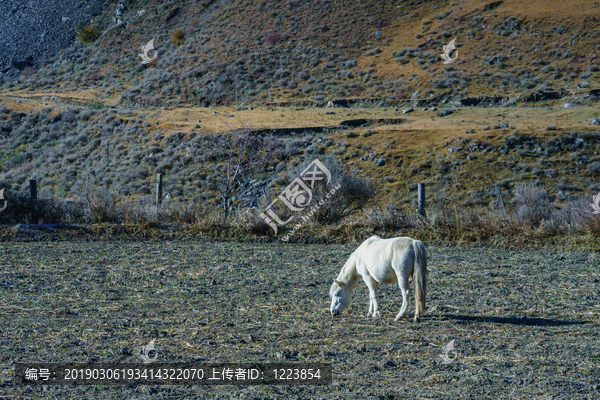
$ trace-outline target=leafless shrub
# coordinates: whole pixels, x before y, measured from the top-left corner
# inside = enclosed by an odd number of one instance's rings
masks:
[[[184,202],[169,202],[158,209],[158,220],[162,222],[167,222],[185,224],[195,224],[201,221],[209,212],[206,206],[192,202],[182,203]]]
[[[546,228],[551,227],[553,233],[567,232],[580,233],[591,233],[597,235],[600,231],[600,216],[592,213],[592,208],[590,204],[590,200],[576,197],[560,208],[552,211],[550,218],[543,223]]]
[[[549,206],[549,198],[547,192],[541,187],[539,187],[531,183],[525,183],[523,184],[516,184],[514,190],[515,199],[514,200],[517,206],[516,211],[513,218],[516,223],[521,223],[526,224],[532,227],[537,227],[543,219],[548,219],[551,215],[551,210]]]
[[[272,137],[262,137],[248,127],[241,130],[227,132],[222,134],[215,134],[207,135],[202,145],[206,157],[222,164],[215,168],[216,187],[219,195],[224,216],[226,220],[232,205],[232,197],[238,192],[240,184],[261,169],[266,163],[268,159],[267,144]]]
[[[328,169],[331,175],[331,181],[332,185],[328,186],[323,182],[317,183],[312,190],[313,199],[310,205],[311,209],[318,204],[318,208],[312,215],[312,221],[319,223],[335,223],[363,208],[368,201],[374,196],[376,191],[375,185],[370,179],[357,176],[351,173],[346,172],[341,161],[329,157],[322,161],[324,166]],[[292,169],[289,174],[290,180],[297,178],[310,164],[313,160],[309,160]],[[332,196],[330,193],[331,188],[334,184],[337,188]]]
[[[365,209],[364,212],[368,226],[374,229],[379,229],[391,231],[396,231],[403,228],[412,228],[416,227],[414,218],[411,218],[406,214],[398,210],[392,203],[388,203],[384,210],[376,207],[374,208]]]
[[[250,234],[267,235],[272,234],[272,228],[266,223],[264,219],[260,217],[258,213],[252,210],[248,210],[236,214],[233,220],[233,224],[241,228],[243,232],[250,233]]]
[[[90,222],[91,218],[88,208],[84,201],[69,199],[60,199],[52,196],[46,198],[38,199],[36,207],[36,214],[39,218],[38,222],[46,224],[58,223],[62,222],[67,223],[85,223]]]
[[[117,206],[117,196],[111,191],[104,188],[93,188],[86,182],[84,189],[86,198],[91,214],[93,221],[97,223],[108,222],[120,222],[122,219],[122,214]]]

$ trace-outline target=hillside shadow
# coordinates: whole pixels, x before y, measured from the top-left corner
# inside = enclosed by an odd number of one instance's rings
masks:
[[[513,317],[503,317],[481,316],[468,316],[449,314],[444,314],[443,318],[453,319],[462,321],[483,322],[489,322],[501,324],[526,325],[531,326],[556,326],[577,325],[589,323],[591,321],[574,321],[558,320],[542,318],[529,318],[525,317],[521,318]]]

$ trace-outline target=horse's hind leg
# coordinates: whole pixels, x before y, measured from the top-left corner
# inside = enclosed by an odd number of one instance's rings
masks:
[[[407,310],[409,303],[409,292],[408,277],[401,277],[399,280],[399,285],[401,290],[402,296],[402,300],[403,300],[400,312],[398,314],[395,319],[395,321],[397,321],[402,318],[405,314]]]
[[[369,309],[368,316],[378,317],[380,314],[378,310],[378,306],[376,298],[376,294],[378,287],[378,282],[374,280],[371,276],[363,276],[363,280],[364,280],[369,290],[370,304]]]

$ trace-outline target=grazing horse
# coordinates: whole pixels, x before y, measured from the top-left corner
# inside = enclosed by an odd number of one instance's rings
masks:
[[[387,239],[382,239],[377,236],[372,236],[360,245],[350,256],[332,285],[329,294],[332,300],[330,310],[333,317],[341,314],[344,309],[351,304],[353,290],[361,276],[369,289],[370,303],[368,316],[378,317],[379,315],[376,293],[380,283],[389,284],[399,283],[403,300],[401,308],[395,319],[397,321],[405,315],[409,302],[409,292],[408,279],[412,276],[415,287],[415,310],[414,321],[418,322],[425,310],[427,267],[427,258],[425,246],[422,242],[408,237],[402,237]]]

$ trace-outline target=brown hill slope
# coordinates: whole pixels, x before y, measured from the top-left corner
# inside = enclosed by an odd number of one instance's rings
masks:
[[[184,104],[213,105],[248,102],[257,104],[275,100],[325,100],[343,98],[405,98],[420,89],[419,98],[427,98],[451,91],[457,94],[522,94],[537,89],[598,88],[596,57],[600,8],[587,1],[522,2],[514,0],[487,2],[476,0],[454,1],[404,1],[393,3],[346,1],[204,1],[199,2],[183,1],[131,1],[122,18],[125,23],[116,27],[113,20],[116,3],[92,23],[103,30],[103,35],[88,47],[75,46],[64,51],[34,74],[24,77],[16,87],[37,92],[71,92],[87,89],[97,89],[99,102],[104,95],[121,96],[122,103],[139,103],[147,105]],[[149,66],[140,64],[140,46],[154,38],[160,59]],[[440,62],[441,46],[457,38],[458,60],[449,67]],[[182,45],[173,44],[173,33],[180,28],[184,33]]]

